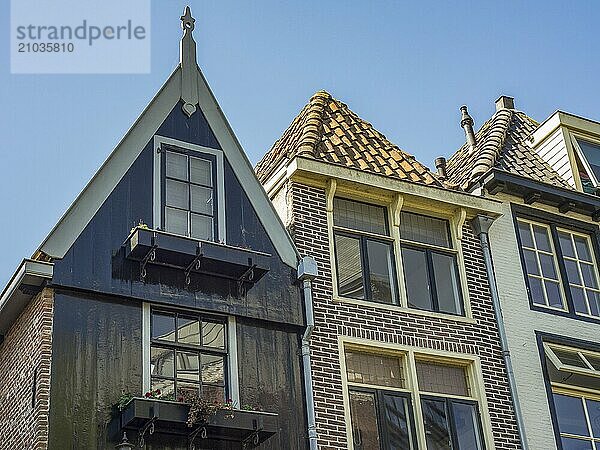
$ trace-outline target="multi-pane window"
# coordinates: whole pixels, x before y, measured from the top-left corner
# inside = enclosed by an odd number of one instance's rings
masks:
[[[552,389],[552,398],[554,406],[555,422],[559,432],[563,450],[600,450],[600,353],[549,343],[544,343],[548,376]]]
[[[412,362],[404,355],[394,356],[382,355],[360,351],[346,350],[346,375],[348,384],[353,448],[359,450],[417,449],[416,424],[423,431],[427,450],[479,450],[484,448],[478,402],[471,396],[466,367],[431,361],[416,361],[417,380],[412,383],[407,382],[404,375],[405,369]],[[418,392],[422,422],[418,424],[412,408]]]
[[[517,223],[528,287],[532,303],[539,306],[562,310],[571,310],[574,314],[596,317],[600,317],[600,287],[597,266],[590,235],[524,219],[518,218]]]
[[[196,393],[212,401],[224,401],[226,394],[226,368],[227,352],[225,322],[221,320],[200,316],[196,314],[158,310],[152,310],[151,317],[150,367],[152,390],[160,389],[163,398],[180,399],[190,393]]]
[[[173,233],[205,240],[214,240],[216,235],[216,227],[215,212],[217,207],[215,199],[215,166],[213,158],[209,155],[201,157],[173,151],[164,151],[164,195],[163,199],[164,209],[164,226],[165,230]]]
[[[393,242],[389,235],[389,231],[386,208],[382,207],[339,198],[334,198],[334,232],[338,290],[340,296],[386,303],[397,303],[397,291],[395,281]]]
[[[449,222],[445,220],[408,212],[401,212],[400,235],[402,246],[402,258],[404,270],[404,276],[409,306],[414,308],[456,314],[464,314],[457,260],[457,252],[452,246],[452,240],[450,234]]]

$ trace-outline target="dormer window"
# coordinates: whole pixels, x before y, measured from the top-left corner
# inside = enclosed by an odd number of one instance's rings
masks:
[[[582,160],[583,164],[586,169],[583,173],[580,170],[580,175],[583,191],[590,193],[595,193],[595,187],[600,186],[600,144],[575,136],[572,140],[574,148]],[[588,185],[593,184],[593,186]]]

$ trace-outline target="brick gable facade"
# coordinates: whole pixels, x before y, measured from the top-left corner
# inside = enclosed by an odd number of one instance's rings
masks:
[[[288,180],[277,195],[284,196],[287,202],[287,220],[291,234],[301,254],[313,256],[319,265],[320,277],[314,282],[313,293],[314,299],[315,329],[312,342],[312,371],[319,442],[320,449],[348,449],[338,338],[342,336],[365,339],[377,343],[398,344],[429,350],[439,350],[479,356],[495,448],[505,450],[521,448],[501,348],[480,245],[468,225],[464,225],[462,242],[472,314],[475,324],[412,313],[402,308],[394,309],[342,303],[332,300],[332,281],[325,190]]]
[[[44,288],[27,306],[5,336],[4,341],[0,346],[0,440],[3,448],[42,450],[48,447],[48,421],[50,398],[50,378],[52,347],[53,301],[53,290]]]

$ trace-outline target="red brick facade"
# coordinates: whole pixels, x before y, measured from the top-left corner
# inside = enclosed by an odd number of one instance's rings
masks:
[[[288,181],[284,188],[289,210],[288,216],[290,231],[301,254],[313,256],[319,265],[320,277],[314,282],[314,293],[315,329],[312,344],[312,356],[315,403],[320,449],[348,449],[345,423],[341,373],[339,359],[338,336],[348,336],[421,348],[478,355],[480,359],[495,447],[504,450],[520,448],[519,439],[491,300],[480,245],[468,225],[464,226],[462,242],[472,314],[476,324],[412,314],[404,309],[394,310],[336,302],[332,302],[332,283],[326,211],[326,198],[324,190]]]
[[[50,396],[50,379],[53,311],[53,290],[43,289],[28,305],[7,333],[0,347],[0,440],[3,449],[46,449],[48,444],[48,419]]]

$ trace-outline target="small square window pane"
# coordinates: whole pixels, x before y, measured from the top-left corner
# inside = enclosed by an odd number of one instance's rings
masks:
[[[542,273],[544,277],[552,279],[558,279],[557,276],[554,259],[553,255],[551,255],[540,253],[539,256]]]
[[[590,314],[596,316],[600,316],[600,295],[598,292],[594,291],[586,290],[587,295],[590,309]]]
[[[165,313],[159,312],[153,312],[151,321],[152,327],[152,334],[151,332],[152,339],[157,339],[174,342],[175,340],[175,318],[174,314]]]
[[[461,367],[447,365],[420,361],[416,363],[418,384],[421,391],[434,393],[455,395],[468,397],[469,393],[465,369]]]
[[[190,157],[190,181],[193,183],[200,184],[204,186],[212,187],[213,183],[212,176],[212,162],[208,160],[194,157]]]
[[[590,363],[595,370],[600,371],[600,353],[596,356],[588,354],[585,354],[585,356],[586,360]],[[600,421],[599,424],[600,426]],[[600,436],[596,436],[599,437],[600,437]]]
[[[223,349],[225,348],[225,328],[223,323],[213,322],[202,322],[202,346]]]
[[[572,258],[576,257],[573,245],[570,234],[560,231],[558,232],[560,245],[563,255],[563,256]]]
[[[177,153],[166,151],[166,173],[167,177],[174,178],[185,181],[187,181],[188,177],[187,156]]]
[[[225,388],[222,386],[216,386],[203,384],[202,386],[201,395],[202,399],[203,399],[210,403],[221,403],[225,401]]]
[[[592,260],[591,253],[588,244],[588,240],[580,236],[574,236],[575,246],[576,246],[577,254],[578,259],[589,262],[593,261]]]
[[[535,277],[529,276],[528,279],[529,283],[529,287],[530,293],[533,303],[541,305],[545,305],[546,303],[541,279]]]
[[[457,314],[462,313],[462,307],[460,293],[458,273],[456,261],[454,256],[433,252],[432,256],[438,304],[441,312]]]
[[[553,307],[562,308],[563,306],[562,296],[560,290],[559,284],[556,282],[545,280],[544,283],[548,300],[548,304]]]
[[[199,381],[199,357],[197,353],[187,352],[183,352],[177,351],[177,378],[180,379],[190,381]]]
[[[335,235],[335,248],[337,272],[337,278],[339,295],[359,299],[365,299],[360,243],[359,239],[341,235]]]
[[[430,288],[430,283],[427,266],[426,255],[425,251],[417,250],[412,248],[402,247],[402,254],[404,269],[405,282],[408,299],[408,305],[415,308],[427,310],[432,310],[433,306]]]
[[[177,395],[178,399],[180,398],[184,400],[196,395],[200,395],[200,384],[188,382],[182,382],[178,381],[177,386]]]
[[[178,181],[167,179],[166,182],[166,205],[182,209],[189,209],[189,184]]]
[[[175,400],[175,385],[174,381],[151,377],[151,390],[155,392],[160,391],[159,397],[166,399],[170,399]]]
[[[543,251],[547,252],[551,252],[551,248],[550,241],[548,234],[548,228],[533,224],[533,228],[537,249]]]
[[[183,235],[188,235],[188,212],[186,211],[170,208],[166,207],[165,210],[165,225],[166,231],[176,234]]]
[[[589,433],[585,416],[582,399],[577,397],[573,397],[560,394],[553,394],[554,401],[559,429],[561,433],[565,433],[582,436],[589,436]]]
[[[556,348],[552,348],[552,350],[559,359],[563,364],[577,367],[582,368],[589,368],[586,364],[581,358],[577,352],[564,349]]]
[[[381,386],[402,388],[404,384],[403,372],[401,364],[401,357],[385,356],[375,354],[351,351],[345,351],[346,368],[348,381],[358,383]]]
[[[585,286],[592,288],[598,288],[597,277],[596,279],[595,269],[593,265],[585,263],[580,263],[580,266]]]
[[[337,226],[373,233],[384,235],[388,235],[386,219],[386,210],[384,207],[338,198],[334,198],[334,224]]]
[[[531,234],[530,224],[526,222],[518,221],[518,226],[519,234],[521,241],[522,247],[534,248],[533,239],[532,232]]]
[[[204,216],[196,214],[191,214],[191,236],[198,239],[209,240],[214,240],[214,230],[213,221],[212,217]]]
[[[585,299],[584,293],[582,288],[576,287],[571,286],[570,289],[572,297],[576,312],[587,314],[588,312],[587,305]]]
[[[524,249],[523,254],[525,261],[526,269],[528,274],[539,275],[539,270],[535,251],[531,250]]]
[[[571,260],[564,260],[565,267],[567,272],[568,279],[570,283],[575,284],[582,285],[581,280],[576,262]]]
[[[203,354],[201,355],[202,365],[202,382],[206,383],[224,385],[224,358],[221,356]]]
[[[199,320],[195,318],[191,317],[178,316],[177,321],[178,342],[188,344],[196,345],[200,345],[200,339]]]
[[[367,249],[369,265],[369,280],[372,298],[373,301],[388,303],[395,303],[395,289],[392,276],[393,272],[393,266],[394,260],[392,254],[391,244],[368,240],[367,243]]]
[[[449,232],[448,221],[432,217],[406,212],[401,213],[400,233],[401,239],[444,247],[448,248],[452,248]]]
[[[213,214],[213,189],[199,186],[191,185],[191,211],[204,214],[211,215]]]
[[[151,376],[174,377],[174,350],[151,346],[150,358]]]

